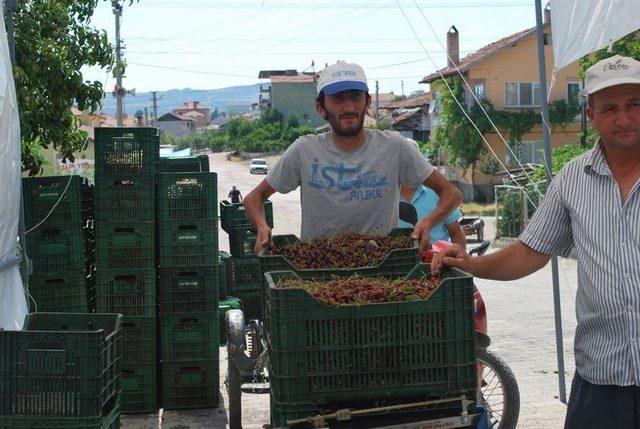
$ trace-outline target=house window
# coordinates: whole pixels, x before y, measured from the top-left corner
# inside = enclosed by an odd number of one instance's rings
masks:
[[[306,113],[304,113],[303,116],[303,120],[306,121],[309,119],[309,115]]]
[[[505,107],[539,107],[541,104],[541,92],[539,84],[536,82],[505,82]]]
[[[512,153],[508,150],[505,158],[506,164],[512,166],[517,166],[518,164],[517,160],[523,165],[527,163],[540,164],[545,164],[544,151],[544,141],[524,141],[516,144],[512,149],[517,159],[516,159]]]
[[[476,104],[476,99],[479,101],[485,98],[485,80],[473,80],[469,82],[469,87],[465,87],[465,98],[468,109]],[[473,94],[470,94],[472,90]]]
[[[580,98],[581,84],[578,82],[567,82],[567,103],[576,105],[580,104]]]

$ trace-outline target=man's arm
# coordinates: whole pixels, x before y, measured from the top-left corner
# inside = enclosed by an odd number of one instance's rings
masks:
[[[452,243],[457,244],[463,249],[467,248],[466,247],[466,238],[464,233],[458,221],[456,221],[445,225],[450,237]]]
[[[518,279],[526,276],[544,267],[552,256],[536,251],[519,240],[506,247],[488,255],[473,257],[468,255],[466,250],[455,244],[443,252],[434,255],[431,265],[431,270],[434,275],[440,274],[445,266],[454,266],[477,277],[505,281]]]
[[[420,238],[420,251],[429,246],[429,234],[432,228],[437,225],[444,222],[448,215],[462,203],[462,194],[453,184],[448,181],[435,169],[422,184],[430,188],[438,195],[439,199],[437,206],[431,213],[419,220],[412,235],[414,239]]]
[[[271,234],[271,229],[267,223],[264,212],[264,202],[277,191],[264,179],[259,185],[250,192],[244,200],[244,205],[247,216],[256,228],[257,232],[257,238],[254,250],[257,255],[264,247],[270,246]]]

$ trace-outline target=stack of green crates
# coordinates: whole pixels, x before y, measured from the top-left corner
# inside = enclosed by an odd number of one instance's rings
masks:
[[[0,331],[0,429],[32,429],[36,428],[59,429],[79,428],[88,429],[119,429],[120,405],[121,315],[113,314],[30,313],[26,316],[23,331]]]
[[[165,410],[172,410],[196,408],[215,408],[218,404],[219,371],[218,284],[217,197],[217,178],[215,173],[203,172],[187,173],[158,173],[158,200],[159,298],[161,357],[162,405]]]
[[[230,251],[232,259],[231,278],[228,287],[228,295],[241,299],[247,317],[254,318],[261,318],[261,278],[260,263],[254,252],[254,248],[257,234],[254,227],[247,217],[242,203],[233,203],[225,200],[220,202],[221,222],[222,229],[228,233],[229,237]],[[269,226],[273,228],[273,210],[271,201],[266,201],[264,207],[265,218]]]
[[[33,274],[29,280],[30,306],[32,311],[45,312],[64,312],[85,313],[92,310],[93,302],[94,241],[92,235],[92,201],[91,188],[86,180],[76,175],[32,178],[23,178],[26,229],[30,232],[26,235],[28,253],[32,262]]]
[[[157,410],[157,358],[155,240],[155,175],[159,161],[159,138],[157,128],[96,128],[95,223],[97,251],[96,294],[96,308],[98,312],[122,314],[123,361],[122,368],[122,412],[153,412]]]

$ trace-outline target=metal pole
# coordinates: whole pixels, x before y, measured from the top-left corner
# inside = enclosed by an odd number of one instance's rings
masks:
[[[153,127],[157,127],[157,93],[156,91],[152,91],[152,98],[153,118]]]
[[[537,29],[537,44],[538,60],[543,122],[542,127],[543,134],[547,185],[549,185],[552,179],[551,171],[552,173],[550,136],[548,126],[549,122],[547,94],[546,67],[544,51],[543,30],[542,11],[541,0],[535,0],[536,23]],[[554,303],[556,342],[558,370],[559,398],[562,403],[567,403],[566,396],[562,324],[558,268],[558,257],[554,255],[551,260],[552,266],[552,276]]]
[[[376,83],[376,90],[375,109],[375,116],[376,120],[378,119],[379,115],[379,84],[377,80]]]
[[[122,7],[119,2],[114,5],[113,12],[115,16],[115,28],[116,46],[117,82],[116,100],[117,102],[116,110],[117,126],[122,127],[123,125],[123,104],[122,83],[122,76],[123,72],[121,66],[121,51],[120,28],[120,18],[122,15]]]

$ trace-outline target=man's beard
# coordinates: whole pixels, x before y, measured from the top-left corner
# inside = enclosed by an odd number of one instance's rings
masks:
[[[365,115],[364,110],[361,115],[360,115],[356,124],[350,127],[343,127],[339,125],[339,118],[326,110],[326,119],[330,124],[333,132],[340,136],[345,137],[352,137],[358,135],[363,128]]]

